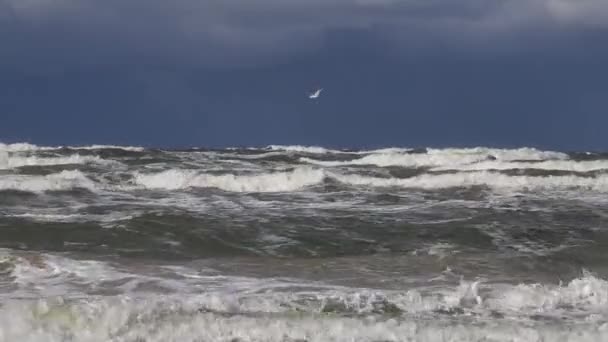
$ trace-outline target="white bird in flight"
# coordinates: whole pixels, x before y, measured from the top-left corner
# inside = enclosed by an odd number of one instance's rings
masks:
[[[322,88],[321,88],[317,90],[313,93],[309,95],[310,100],[311,99],[315,99],[319,97],[321,92],[324,89]]]

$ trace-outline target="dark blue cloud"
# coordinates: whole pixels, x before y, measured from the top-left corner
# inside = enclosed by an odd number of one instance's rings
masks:
[[[602,128],[607,125],[608,89],[607,6],[604,1],[589,0],[413,1],[383,0],[285,1],[271,0],[255,1],[146,1],[0,0],[0,117],[0,140],[23,140],[55,144],[100,143],[162,145],[216,145],[314,144],[339,146],[422,145],[527,145],[565,149],[607,149]],[[305,93],[317,84],[327,89],[317,103],[308,100]]]
[[[517,46],[528,46],[526,35],[539,35],[544,39],[558,40],[565,33],[608,28],[608,6],[604,0],[499,0],[495,1],[473,0],[328,0],[287,1],[265,0],[252,2],[240,0],[218,1],[177,0],[172,2],[156,0],[109,0],[103,1],[81,0],[0,0],[0,18],[2,47],[5,63],[30,61],[32,67],[55,64],[59,70],[71,65],[102,65],[124,63],[128,60],[158,64],[171,63],[212,66],[235,65],[258,65],[263,62],[273,63],[282,59],[318,51],[325,46],[326,35],[331,32],[350,30],[374,33],[397,50],[408,50],[432,47],[437,44],[475,48],[481,51]]]

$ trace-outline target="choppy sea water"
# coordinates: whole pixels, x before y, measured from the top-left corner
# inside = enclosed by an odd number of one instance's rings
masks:
[[[501,341],[608,341],[608,155],[593,153],[563,153],[530,149],[417,149],[395,148],[365,151],[337,151],[318,147],[280,146],[257,148],[166,150],[114,146],[46,147],[23,144],[0,144],[0,341]]]

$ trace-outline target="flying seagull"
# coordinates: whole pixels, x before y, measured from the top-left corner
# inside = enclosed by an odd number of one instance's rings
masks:
[[[315,99],[319,97],[321,92],[324,89],[322,88],[321,88],[317,90],[313,93],[309,95],[310,100],[311,99]]]

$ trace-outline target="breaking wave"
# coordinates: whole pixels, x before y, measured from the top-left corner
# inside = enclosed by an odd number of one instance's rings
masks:
[[[89,150],[110,149],[119,149],[127,151],[134,151],[138,152],[140,151],[144,151],[145,149],[144,147],[132,146],[109,145],[108,145],[92,145],[88,146],[66,146],[69,148],[76,149]]]
[[[11,152],[21,152],[30,151],[47,150],[51,150],[56,148],[51,147],[39,146],[27,143],[18,143],[8,144],[0,143],[0,151]]]
[[[70,190],[78,188],[84,188],[93,191],[96,189],[96,185],[94,181],[85,176],[82,172],[75,170],[70,170],[43,176],[17,175],[11,175],[0,177],[0,190],[11,190],[31,192],[58,191]]]
[[[323,171],[309,168],[296,168],[295,170],[287,172],[279,172],[251,175],[236,175],[232,174],[218,175],[205,174],[192,170],[169,170],[154,174],[145,174],[139,173],[135,174],[134,179],[135,183],[149,189],[164,189],[171,190],[195,187],[207,188],[211,187],[234,192],[286,192],[299,190],[309,186],[321,183],[325,175]]]
[[[535,161],[554,159],[567,159],[568,155],[564,153],[552,151],[544,151],[533,148],[503,149],[478,147],[474,148],[468,148],[460,149],[456,148],[434,149],[428,149],[427,153],[431,155],[459,155],[463,156],[470,155],[477,155],[485,157],[492,157],[502,161],[512,161],[519,160]]]
[[[100,145],[78,146],[40,146],[32,144],[26,143],[14,143],[10,144],[0,143],[0,151],[13,152],[43,151],[46,150],[57,150],[66,148],[73,149],[91,150],[104,149],[120,149],[128,151],[142,151],[145,149],[143,147],[131,146],[107,145]]]
[[[596,326],[585,324],[580,326],[558,325],[518,326],[515,322],[503,321],[490,324],[469,324],[449,323],[444,320],[429,320],[365,319],[336,316],[303,315],[295,313],[289,316],[259,315],[232,315],[198,312],[167,299],[150,298],[146,301],[138,301],[131,298],[101,299],[68,303],[43,300],[36,303],[10,303],[1,310],[0,338],[7,341],[141,341],[154,342],[161,341],[276,342],[312,342],[321,341],[348,342],[409,341],[432,342],[465,341],[474,342],[491,341],[495,342],[582,341],[605,341],[608,336],[607,325]]]
[[[305,146],[295,145],[291,146],[277,145],[269,145],[267,149],[281,151],[295,152],[299,152],[315,154],[338,153],[341,151],[327,149],[322,147],[312,146]]]
[[[26,166],[47,166],[56,165],[79,164],[92,164],[90,163],[104,164],[115,163],[115,162],[102,159],[98,156],[89,156],[73,155],[65,157],[42,157],[30,156],[26,157],[4,154],[4,156],[0,150],[0,169],[8,169]]]
[[[134,183],[149,189],[157,189],[174,190],[192,188],[215,188],[232,192],[287,192],[303,190],[308,187],[322,184],[327,178],[348,186],[361,186],[410,189],[441,189],[482,186],[497,189],[526,190],[556,190],[583,189],[602,192],[608,191],[608,175],[601,175],[594,177],[583,177],[571,175],[559,176],[515,176],[489,171],[462,172],[443,174],[424,174],[408,178],[384,178],[353,174],[344,174],[318,169],[302,167],[286,172],[275,172],[247,175],[224,174],[220,175],[202,173],[195,170],[169,170],[157,173],[135,173],[134,178]]]
[[[492,188],[522,190],[551,190],[584,189],[598,191],[608,191],[608,175],[601,175],[597,177],[562,176],[510,176],[496,172],[481,171],[477,172],[462,172],[447,174],[426,174],[405,179],[369,177],[356,175],[342,175],[336,180],[346,184],[363,186],[415,188],[426,189],[440,189],[462,187],[485,186]]]
[[[218,276],[208,271],[179,266],[167,266],[155,275],[139,274],[115,268],[106,262],[70,259],[51,255],[2,251],[0,255],[0,276],[9,275],[10,283],[16,287],[20,300],[5,299],[0,309],[0,340],[10,341],[23,339],[35,341],[62,340],[95,341],[117,340],[126,341],[200,341],[400,341],[410,339],[421,341],[502,341],[603,340],[608,337],[608,325],[603,319],[608,301],[608,282],[587,272],[565,284],[486,284],[481,281],[463,281],[453,286],[419,288],[400,291],[335,286],[292,279],[261,279],[242,277]],[[78,292],[65,297],[67,289]],[[154,293],[163,288],[165,294]]]
[[[10,281],[17,285],[22,297],[59,294],[67,290],[66,286],[72,286],[71,290],[94,291],[105,284],[118,294],[127,294],[137,290],[137,284],[154,282],[175,294],[188,294],[188,302],[196,303],[195,307],[206,311],[236,314],[243,313],[282,313],[290,311],[317,313],[362,314],[384,314],[401,315],[443,312],[457,314],[466,311],[482,315],[490,315],[495,312],[514,317],[527,317],[540,314],[551,316],[604,313],[608,304],[608,282],[584,270],[581,276],[563,284],[521,283],[516,285],[491,283],[485,284],[482,280],[470,281],[461,280],[457,286],[418,288],[400,291],[337,286],[294,279],[262,279],[243,277],[217,276],[213,270],[178,266],[154,266],[164,269],[160,272],[138,274],[135,270],[119,269],[104,261],[81,260],[41,253],[21,252],[0,249],[0,275],[11,275]],[[203,294],[199,288],[209,288]]]
[[[460,165],[456,168],[449,166],[442,166],[433,168],[432,171],[446,171],[450,170],[467,171],[496,170],[529,169],[562,171],[583,173],[604,170],[608,170],[608,160],[579,161],[567,160],[543,160],[545,161],[531,162],[514,162],[492,161],[484,161],[472,164],[464,165]]]
[[[383,148],[371,150],[346,150],[329,149],[321,147],[315,146],[287,145],[270,145],[266,148],[278,152],[294,152],[312,154],[344,154],[363,155],[375,153],[405,153],[413,151],[411,148],[405,148],[395,147]]]
[[[407,151],[396,151],[389,149],[385,150],[373,151],[363,157],[347,161],[322,161],[304,157],[300,161],[327,167],[354,165],[373,165],[382,167],[391,166],[397,166],[413,168],[430,167],[446,167],[459,168],[469,165],[490,160],[507,161],[533,161],[550,160],[554,159],[563,160],[569,158],[566,154],[555,152],[549,152],[528,148],[513,150],[478,148],[473,149],[429,149],[424,153],[410,153]]]
[[[172,169],[155,173],[143,173],[138,171],[133,174],[131,183],[138,188],[168,190],[178,190],[192,188],[215,188],[230,192],[290,192],[301,191],[313,186],[323,184],[328,179],[346,186],[358,186],[384,188],[421,189],[425,190],[474,187],[480,186],[498,190],[530,191],[535,190],[566,190],[581,189],[599,192],[608,192],[608,175],[603,174],[593,177],[583,177],[571,175],[555,176],[514,176],[491,171],[480,171],[439,174],[424,174],[408,178],[385,178],[354,174],[344,174],[313,168],[302,167],[289,171],[281,171],[252,174],[211,174],[193,170]],[[43,176],[33,175],[7,175],[0,178],[0,190],[13,190],[35,192],[84,188],[92,191],[101,189],[98,184],[79,171],[73,170]],[[134,187],[125,184],[114,184],[111,188],[118,190],[130,190]]]

